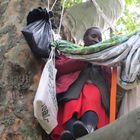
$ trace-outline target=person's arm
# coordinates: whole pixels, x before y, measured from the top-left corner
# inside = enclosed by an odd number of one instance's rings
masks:
[[[87,62],[71,59],[61,55],[56,61],[56,67],[58,71],[58,72],[60,75],[64,74],[68,74],[69,73],[78,71],[82,70],[86,67],[88,63]]]

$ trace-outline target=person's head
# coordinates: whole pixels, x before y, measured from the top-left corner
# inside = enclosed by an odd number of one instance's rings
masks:
[[[92,27],[88,29],[87,29],[83,37],[84,45],[86,46],[93,45],[101,41],[102,41],[102,35],[100,29],[97,27]]]

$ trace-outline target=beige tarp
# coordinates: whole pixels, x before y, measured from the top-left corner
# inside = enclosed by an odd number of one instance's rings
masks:
[[[78,44],[79,40],[82,40],[83,35],[87,28],[94,26],[100,27],[103,31],[104,30],[111,26],[121,14],[123,10],[124,6],[124,0],[94,0],[98,5],[99,7],[98,9],[91,0],[88,1],[74,6],[67,10],[66,11],[63,17],[63,21],[62,23],[64,27],[67,37],[69,33],[71,38],[72,37],[76,39]],[[99,11],[99,8],[107,18],[107,20],[103,18],[103,17]],[[66,38],[69,40],[70,40],[70,38]],[[109,25],[108,23],[109,21]]]

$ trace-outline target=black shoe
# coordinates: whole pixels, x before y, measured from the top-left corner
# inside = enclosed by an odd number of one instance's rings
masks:
[[[88,130],[84,124],[80,121],[76,121],[73,126],[73,129],[74,137],[77,138],[81,137],[88,134],[89,133]]]
[[[75,140],[74,136],[72,135],[70,131],[66,130],[62,132],[60,140]]]

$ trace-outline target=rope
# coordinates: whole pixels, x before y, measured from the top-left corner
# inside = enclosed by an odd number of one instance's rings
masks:
[[[58,34],[60,34],[60,32],[62,24],[62,20],[64,12],[65,1],[67,0],[64,0],[63,2],[61,15],[59,27]]]
[[[63,2],[61,14],[60,21],[59,25],[58,34],[60,34],[60,32],[62,24],[62,20],[64,12],[65,1],[67,0],[64,0]],[[50,10],[52,11],[57,1],[58,0],[55,0]],[[49,9],[50,1],[48,0],[48,11]]]
[[[48,7],[47,5],[49,11],[50,8],[49,5],[50,5],[50,1],[48,0]]]
[[[109,21],[107,17],[101,9],[96,1],[97,0],[92,0],[93,3],[96,8],[99,15],[101,15],[111,28],[112,28],[112,26]]]
[[[58,0],[55,0],[51,8],[51,12],[52,11],[57,1]]]

